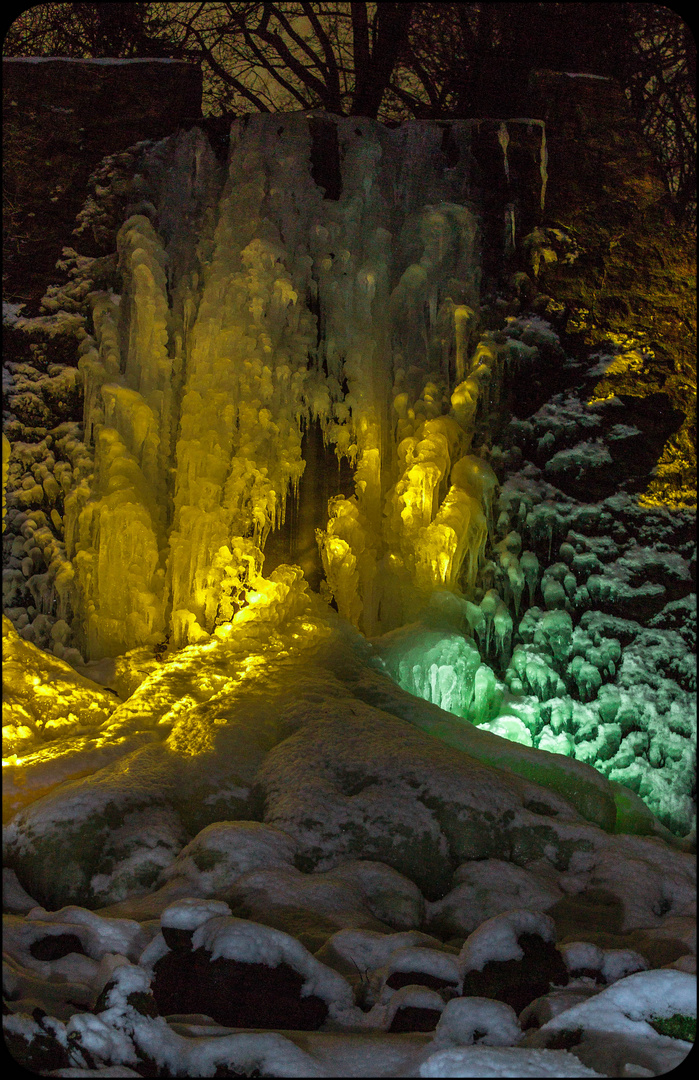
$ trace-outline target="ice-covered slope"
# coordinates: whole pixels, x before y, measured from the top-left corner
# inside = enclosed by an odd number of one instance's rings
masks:
[[[27,888],[51,903],[107,903],[153,887],[160,872],[195,833],[216,820],[263,818],[296,838],[301,868],[326,870],[342,858],[380,859],[411,878],[433,899],[439,895],[457,864],[467,859],[497,858],[505,850],[520,865],[543,857],[567,864],[577,847],[611,843],[616,816],[614,789],[596,770],[579,762],[507,741],[400,689],[382,670],[382,662],[364,638],[309,590],[298,569],[279,568],[267,582],[267,593],[242,611],[207,644],[191,646],[143,670],[140,651],[134,652],[130,695],[121,703],[55,659],[60,676],[34,721],[22,751],[6,768],[5,796],[10,811],[20,808],[8,826],[8,858]],[[25,692],[17,682],[14,705],[19,724],[34,693],[32,685],[46,680],[44,654],[18,637],[6,620],[6,652],[12,663],[23,662]],[[638,800],[636,812],[624,821],[625,830],[671,837]],[[74,727],[57,739],[53,718],[71,709],[77,713]],[[122,661],[121,685],[128,687],[128,655]],[[37,801],[37,793],[60,784]]]
[[[7,1035],[14,1055],[35,1068],[114,1066],[198,1075],[215,1067],[267,1069],[273,1075],[462,1075],[464,1068],[488,1075],[623,1075],[623,1066],[670,1067],[688,1053],[683,1033],[693,1014],[692,940],[694,859],[659,837],[613,833],[614,790],[593,768],[504,740],[401,690],[384,672],[377,654],[361,635],[308,590],[298,570],[279,568],[262,596],[205,645],[192,645],[157,664],[144,665],[142,650],[91,670],[126,695],[104,716],[107,691],[17,637],[5,622],[10,660],[21,652],[27,679],[45,682],[47,661],[55,666],[53,689],[35,722],[32,743],[10,768],[7,799],[16,810],[5,830]],[[56,740],[48,723],[69,705],[80,710],[80,731]],[[664,833],[646,810],[634,823]],[[656,1027],[677,1014],[686,1027]],[[92,702],[104,711],[90,724]]]

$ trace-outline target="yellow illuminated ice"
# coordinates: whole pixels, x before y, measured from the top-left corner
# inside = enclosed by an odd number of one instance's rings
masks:
[[[8,619],[3,615],[3,759],[18,784],[20,775],[26,785],[27,768],[41,759],[48,761],[64,753],[67,742],[84,741],[89,733],[96,732],[114,713],[118,700],[101,687],[80,675],[64,661],[39,649],[19,636]],[[10,790],[5,791],[11,807],[16,806],[16,795]],[[41,780],[38,775],[26,786],[30,793]],[[86,769],[84,760],[80,769]]]
[[[326,200],[307,175],[311,141],[308,119],[298,114],[283,123],[264,115],[233,125],[227,182],[208,207],[204,232],[159,235],[147,217],[137,214],[126,220],[117,234],[122,294],[92,293],[94,334],[81,345],[86,439],[95,443],[95,477],[76,486],[66,499],[65,534],[70,566],[57,580],[63,612],[74,610],[78,644],[89,658],[118,654],[136,645],[156,647],[168,636],[171,651],[195,643],[203,648],[258,597],[255,584],[271,532],[283,528],[294,537],[288,499],[297,500],[305,467],[301,446],[307,424],[319,422],[323,441],[354,470],[353,483],[327,511],[320,496],[313,516],[328,587],[343,615],[369,635],[401,622],[427,579],[458,586],[460,567],[477,565],[480,536],[473,506],[458,528],[448,496],[450,470],[470,449],[478,413],[484,421],[499,378],[500,349],[488,337],[471,353],[478,330],[478,220],[468,207],[446,201],[421,202],[421,193],[395,188],[399,215],[388,215],[381,177],[388,159],[376,132],[347,144],[340,201]],[[424,534],[435,522],[450,529],[444,552],[430,555],[434,571],[423,570],[438,533]],[[200,139],[196,170],[207,160],[214,194],[220,169]],[[489,491],[465,492],[488,509]]]

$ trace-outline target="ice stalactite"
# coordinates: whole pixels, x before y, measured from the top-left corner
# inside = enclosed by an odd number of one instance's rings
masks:
[[[530,128],[535,125],[541,128],[541,140],[539,154],[539,170],[541,181],[539,204],[540,202],[540,211],[544,212],[546,191],[548,180],[548,151],[546,137],[546,125],[543,120],[530,118],[520,118],[516,119],[509,119],[507,123],[503,122],[499,124],[497,138],[503,152],[504,166],[507,182],[510,183],[510,171],[508,155],[508,148],[510,140],[507,124],[525,124]]]
[[[528,551],[524,551],[520,558],[520,568],[523,574],[528,588],[529,606],[533,607],[535,591],[539,580],[539,561],[535,553]]]
[[[475,319],[475,313],[467,305],[458,305],[453,308],[454,333],[456,346],[455,371],[456,382],[460,383],[466,378],[466,368],[468,353],[468,332]]]
[[[433,629],[423,624],[413,624],[388,633],[374,643],[390,675],[405,689],[463,718],[468,718],[474,695],[474,682],[481,665],[478,650],[470,639],[462,635]]]
[[[507,568],[508,587],[513,599],[516,617],[519,618],[521,607],[521,600],[525,585],[525,577],[518,560],[516,556],[512,556],[510,563]]]
[[[500,125],[498,132],[498,141],[503,151],[505,175],[509,184],[510,175],[508,157],[509,134],[507,129],[507,125],[503,121]]]
[[[184,644],[183,627],[193,625],[184,613],[193,613],[203,633],[213,629],[227,564],[235,574],[235,548],[251,536],[261,548],[270,529],[284,522],[286,494],[291,486],[297,485],[304,468],[301,452],[301,388],[306,375],[305,354],[314,332],[309,313],[300,310],[297,291],[282,262],[280,246],[252,235],[264,190],[263,177],[254,175],[249,162],[244,194],[237,200],[233,191],[222,214],[215,251],[193,331],[188,372],[184,387],[176,459],[173,528],[170,537],[169,573],[176,644]]]
[[[330,500],[328,511],[329,518],[326,530],[318,530],[318,539],[327,582],[336,602],[339,613],[357,626],[362,610],[362,597],[369,598],[376,569],[376,554],[371,545],[370,532],[360,510],[356,497],[346,498],[338,496]]]
[[[501,605],[501,599],[496,589],[488,589],[481,601],[480,607],[484,617],[485,641],[485,653],[486,657],[490,655],[493,635],[495,616]]]
[[[75,571],[73,607],[85,627],[85,651],[92,658],[170,637],[172,648],[205,640],[237,611],[260,580],[267,538],[287,525],[287,498],[296,497],[304,470],[303,435],[314,425],[314,467],[325,460],[323,446],[351,465],[353,476],[326,505],[304,503],[304,545],[315,532],[328,588],[342,614],[370,635],[392,630],[414,614],[436,588],[473,590],[493,519],[494,473],[470,450],[476,423],[487,425],[505,368],[516,355],[516,342],[479,333],[479,226],[469,187],[471,120],[450,125],[458,162],[447,167],[439,125],[417,121],[392,129],[370,120],[298,113],[248,116],[233,123],[226,178],[200,130],[177,135],[147,150],[140,165],[145,197],[118,232],[122,293],[92,293],[94,333],[82,344],[80,366],[85,385],[85,438],[95,444],[95,472],[66,499],[66,544]],[[318,125],[332,125],[337,135],[338,162],[317,161]],[[290,562],[300,559],[299,538],[290,537]]]
[[[79,348],[80,357],[79,370],[83,377],[84,387],[84,439],[88,446],[93,444],[93,433],[96,425],[104,422],[104,411],[101,396],[101,387],[106,383],[110,383],[121,378],[120,362],[121,358],[118,333],[119,309],[114,297],[106,292],[93,296],[92,313],[95,338],[87,338]]]
[[[124,640],[141,645],[162,636],[164,629],[163,600],[163,576],[155,524],[159,512],[138,463],[115,429],[105,426],[97,432],[96,457],[98,464],[92,485],[90,498],[80,510],[74,538],[73,565],[84,607],[76,612],[82,616],[87,652],[96,658],[118,652]]]
[[[118,237],[119,258],[126,287],[121,300],[128,332],[125,342],[124,375],[127,393],[114,389],[105,402],[105,424],[119,431],[134,454],[160,505],[165,503],[165,477],[170,464],[173,378],[173,358],[168,354],[169,316],[166,270],[167,255],[148,218],[133,215],[123,226]],[[101,337],[109,349],[109,338],[103,321]]]
[[[491,715],[497,708],[497,693],[496,680],[493,670],[483,663],[476,672],[474,680],[474,695],[473,720],[475,724],[487,723]]]
[[[508,257],[514,254],[516,249],[516,214],[514,204],[508,204],[505,209],[504,246],[505,256]]]
[[[545,125],[542,121],[541,127],[540,171],[541,181],[540,208],[543,213],[545,206],[545,198],[548,179],[548,173],[547,169],[548,163],[548,153],[546,141],[546,130]]]
[[[481,503],[489,530],[493,531],[493,503],[498,482],[495,474],[487,462],[475,455],[465,455],[457,461],[452,469],[451,476],[452,483],[472,494]]]
[[[492,499],[497,480],[488,463],[472,454],[458,457],[451,470],[449,490],[432,521],[418,529],[414,542],[416,573],[416,583],[425,592],[444,586],[454,589],[461,578],[466,589],[474,588],[488,533],[488,522],[492,515]]]
[[[509,658],[509,653],[511,646],[514,623],[513,619],[506,604],[500,603],[496,608],[493,618],[493,623],[496,642],[496,653],[498,658],[505,667]]]

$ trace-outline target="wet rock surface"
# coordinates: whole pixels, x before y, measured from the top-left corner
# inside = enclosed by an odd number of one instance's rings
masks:
[[[488,961],[480,971],[469,971],[464,975],[463,994],[497,999],[506,1003],[519,1013],[536,998],[548,992],[552,985],[563,985],[568,981],[568,974],[556,947],[537,935],[524,932],[518,936],[517,941],[524,955],[521,959],[513,959],[502,961]]]
[[[153,994],[161,1015],[180,1013],[204,1013],[224,1026],[303,1030],[317,1030],[328,1016],[327,1004],[314,995],[302,996],[304,978],[286,963],[271,967],[265,964],[245,963],[221,957],[214,959],[201,947],[188,955],[181,951],[169,953],[154,965]]]

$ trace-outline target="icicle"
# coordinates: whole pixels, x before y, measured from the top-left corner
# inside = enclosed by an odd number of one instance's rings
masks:
[[[505,210],[505,253],[506,257],[514,253],[516,244],[515,225],[515,209],[513,204],[508,204]]]
[[[475,725],[486,723],[490,718],[491,709],[494,703],[496,688],[495,676],[491,668],[483,663],[476,672],[474,680],[474,696],[473,721]]]
[[[516,617],[519,619],[521,601],[521,597],[525,586],[525,578],[516,558],[507,569],[508,580],[511,593],[513,597]]]
[[[485,624],[483,612],[480,607],[472,602],[467,600],[465,603],[465,618],[468,631],[472,637],[477,636],[479,641],[482,641],[485,630]]]
[[[489,531],[493,532],[493,503],[498,482],[497,477],[488,463],[476,455],[466,455],[453,465],[451,476],[451,482],[464,490],[477,499],[483,507]]]
[[[429,670],[429,675],[430,695],[429,700],[435,704],[439,705],[441,702],[441,694],[439,684],[439,665],[435,663],[431,663]]]
[[[491,644],[491,639],[493,628],[493,620],[497,609],[502,602],[497,590],[493,589],[489,589],[481,601],[480,607],[485,619],[485,653],[486,657],[490,654]]]
[[[543,213],[545,203],[545,196],[548,177],[547,169],[548,155],[546,140],[546,131],[545,126],[542,122],[542,133],[540,155],[541,194],[540,199],[540,208]]]
[[[496,654],[500,660],[503,666],[507,665],[509,651],[511,644],[511,640],[513,628],[513,619],[506,605],[502,603],[497,606],[493,619],[493,623],[496,642]]]
[[[423,689],[423,673],[421,665],[415,663],[412,668],[412,682],[415,689],[414,690],[415,695],[421,697],[425,697]]]
[[[466,366],[469,322],[475,317],[473,310],[465,305],[456,305],[453,312],[456,349],[456,383],[460,383],[466,378]]]
[[[549,519],[546,524],[548,539],[548,561],[550,562],[552,555],[552,550],[555,531],[555,519]]]
[[[539,561],[535,553],[528,551],[523,551],[520,560],[520,568],[525,578],[528,587],[529,599],[529,606],[534,606],[534,595],[539,578]]]
[[[510,140],[506,124],[504,122],[500,124],[498,132],[498,139],[503,151],[505,172],[508,183],[510,178],[509,169],[508,155],[507,151]]]

